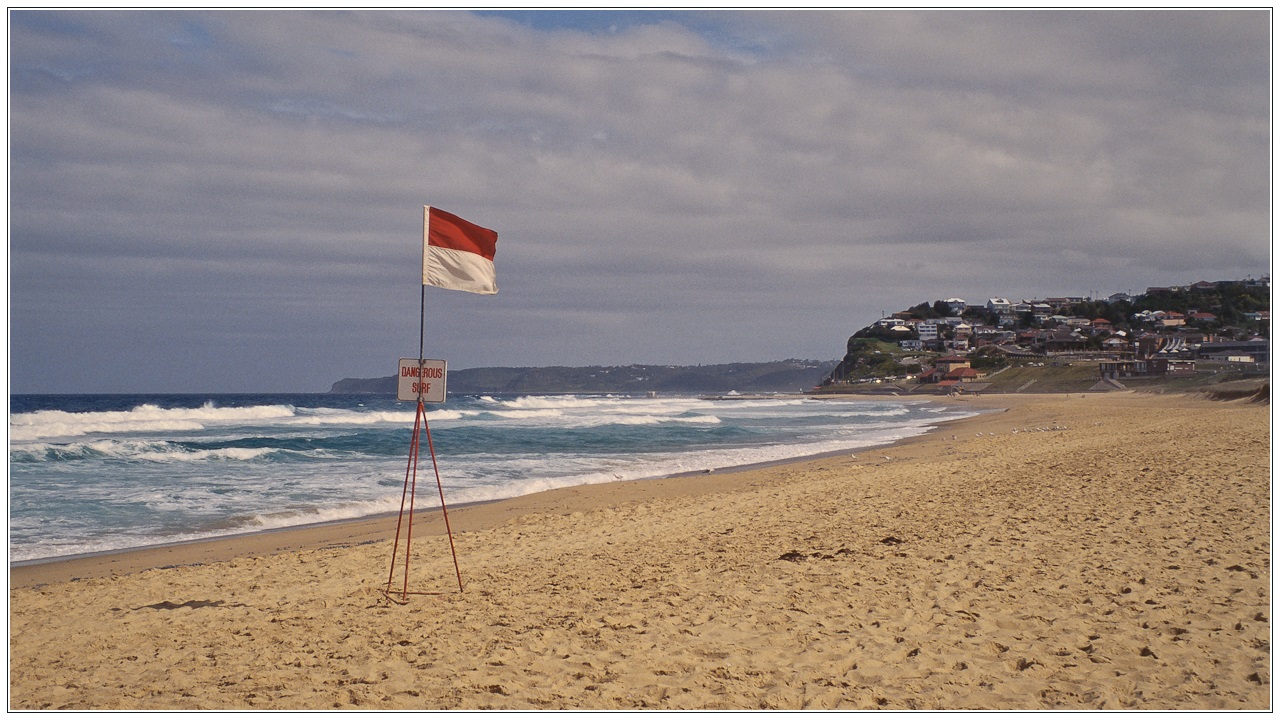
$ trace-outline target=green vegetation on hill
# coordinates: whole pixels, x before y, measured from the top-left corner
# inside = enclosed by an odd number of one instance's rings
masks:
[[[1231,281],[1212,283],[1212,287],[1149,288],[1148,293],[1113,303],[1111,309],[1123,322],[1131,312],[1162,310],[1189,313],[1195,310],[1207,311],[1215,316],[1213,320],[1200,323],[1208,329],[1219,329],[1234,326],[1250,332],[1265,332],[1269,329],[1267,323],[1246,316],[1250,313],[1269,311],[1270,297],[1270,287]],[[1093,308],[1108,304],[1095,302]],[[1087,311],[1088,307],[1078,308]]]
[[[832,372],[831,377],[837,381],[856,378],[888,378],[901,376],[908,372],[908,368],[898,361],[906,354],[894,343],[882,339],[855,336],[848,339],[846,355]]]

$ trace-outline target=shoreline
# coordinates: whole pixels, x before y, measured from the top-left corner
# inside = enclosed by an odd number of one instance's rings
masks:
[[[394,539],[396,511],[366,516],[240,532],[232,534],[71,555],[9,562],[9,587],[33,587],[50,583],[130,574],[152,569],[221,562],[248,555],[273,555],[287,552],[356,545]],[[520,496],[449,505],[450,520],[456,532],[482,530],[492,526],[489,512],[467,512],[474,508],[502,504],[511,506],[493,510],[498,514],[542,511],[560,501],[554,494],[571,494],[576,489],[701,478],[713,475],[724,478],[741,473],[807,463],[906,444],[939,432],[946,427],[996,412],[1009,403],[986,403],[994,406],[978,410],[976,415],[937,421],[925,432],[888,443],[734,466],[629,480],[563,487]],[[443,520],[438,507],[414,511],[414,531],[433,535],[444,534]],[[912,398],[913,401],[934,404],[966,404],[977,397],[962,398]],[[849,396],[820,398],[824,401],[856,402],[875,398]],[[724,483],[714,482],[717,489]]]

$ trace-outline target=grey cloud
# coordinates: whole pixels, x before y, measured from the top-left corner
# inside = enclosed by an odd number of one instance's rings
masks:
[[[103,371],[118,390],[181,386],[180,366],[235,346],[234,362],[209,362],[208,389],[324,389],[336,376],[385,373],[384,360],[416,346],[416,283],[421,204],[439,205],[500,231],[498,297],[431,291],[437,343],[455,365],[721,361],[840,354],[844,337],[885,309],[967,292],[1014,295],[1101,291],[1266,272],[1269,255],[1269,26],[1260,12],[719,12],[631,16],[607,30],[535,29],[512,19],[455,12],[16,12],[11,15],[11,262],[14,383],[17,390],[61,388],[43,359],[99,347],[109,358],[127,358],[139,333],[171,338],[178,349],[147,345],[145,362],[120,360]],[[1066,277],[1098,288],[1060,287]],[[91,319],[73,311],[91,302]]]

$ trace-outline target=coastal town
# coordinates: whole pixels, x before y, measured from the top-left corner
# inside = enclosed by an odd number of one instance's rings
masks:
[[[991,388],[991,377],[1011,368],[1090,364],[1093,390],[1124,389],[1123,381],[1139,378],[1192,378],[1198,373],[1231,371],[1242,376],[1265,375],[1269,369],[1270,279],[1267,274],[1257,279],[1200,281],[1184,286],[1150,287],[1142,294],[1116,293],[1104,298],[1060,297],[1016,301],[996,296],[976,303],[953,297],[888,314],[849,337],[846,355],[815,392],[864,391],[877,385],[893,391],[947,393],[980,392]]]

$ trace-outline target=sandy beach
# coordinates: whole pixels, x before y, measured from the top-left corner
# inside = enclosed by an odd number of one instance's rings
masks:
[[[460,592],[438,513],[426,513],[416,525],[410,589],[423,592],[400,605],[386,597],[395,517],[14,568],[10,572],[10,708],[15,709],[1197,709],[1264,710],[1271,708],[1271,659],[1269,406],[1188,396],[1118,393],[1103,395],[994,396],[941,401],[994,411],[890,447],[737,472],[570,488],[450,512],[465,591]]]

